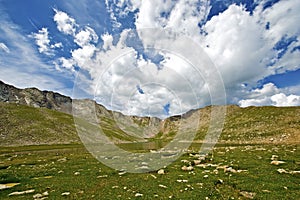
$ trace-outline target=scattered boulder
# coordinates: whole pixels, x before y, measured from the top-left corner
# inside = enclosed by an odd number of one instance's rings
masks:
[[[27,194],[33,193],[36,191],[33,189],[29,189],[31,190],[22,191],[18,191],[10,193],[8,196],[13,196]]]
[[[167,186],[160,184],[159,183],[159,187],[163,188],[167,188]]]
[[[44,196],[48,196],[49,194],[47,191],[41,194]]]
[[[277,160],[278,160],[278,156],[276,155],[272,155],[271,159],[272,161]]]
[[[290,174],[300,174],[300,171],[291,171]]]
[[[35,180],[44,179],[50,179],[54,177],[52,176],[45,176],[43,177],[37,177],[31,178]]]
[[[39,193],[38,193],[34,195],[33,196],[34,199],[39,199],[43,197],[43,195]]]
[[[277,173],[278,171],[281,175],[283,173],[295,175],[296,174],[300,174],[300,171],[288,171],[284,169],[277,169]]]
[[[177,182],[182,183],[187,183],[188,181],[189,180],[179,179],[178,178]]]
[[[0,190],[11,188],[15,186],[21,184],[19,183],[7,183],[5,184],[0,184]]]
[[[164,169],[160,169],[160,171],[159,169],[157,173],[161,175],[165,174],[165,173]]]
[[[272,160],[270,164],[274,165],[278,165],[286,163],[284,161]]]
[[[135,197],[142,197],[144,195],[140,193],[137,193],[136,192]]]
[[[123,171],[121,171],[117,174],[121,176],[127,173],[124,169]]]
[[[195,165],[199,165],[201,162],[201,160],[195,160],[193,161]]]
[[[155,175],[151,174],[151,175],[154,179],[158,179],[157,178]]]
[[[40,193],[33,195],[34,200],[44,200],[48,198],[49,193],[46,191],[47,192],[43,192],[41,195]]]
[[[246,198],[250,199],[254,199],[254,198],[256,194],[257,193],[252,192],[242,191],[241,190],[239,194]]]
[[[190,161],[185,159],[180,161],[183,163],[190,163]]]
[[[63,196],[69,196],[70,194],[70,192],[64,192],[60,195]]]
[[[278,171],[281,175],[283,173],[287,173],[289,172],[284,169],[277,169],[277,173]]]
[[[194,169],[193,166],[183,166],[181,169],[184,171],[192,171]]]
[[[231,167],[225,167],[224,170],[224,172],[228,172],[235,173],[247,172],[249,170],[237,170]]]
[[[237,171],[231,167],[227,167],[229,168],[224,168],[224,172],[229,172],[236,173]]]

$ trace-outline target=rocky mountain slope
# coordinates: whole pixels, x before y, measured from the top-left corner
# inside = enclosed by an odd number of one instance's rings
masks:
[[[16,103],[17,104],[32,106],[38,108],[42,107],[66,113],[71,114],[72,108],[72,99],[69,97],[62,95],[61,94],[49,91],[41,91],[37,88],[33,88],[19,89],[13,86],[4,83],[4,82],[0,81],[0,102]]]
[[[129,142],[140,142],[161,140],[167,142],[175,139],[184,141],[188,138],[194,138],[195,141],[202,142],[207,135],[208,130],[213,131],[215,129],[210,129],[212,117],[212,109],[223,112],[226,111],[226,116],[224,121],[222,133],[218,139],[219,143],[300,143],[300,107],[254,107],[242,108],[233,105],[223,106],[211,106],[191,111],[181,116],[173,116],[163,120],[156,118],[148,117],[126,116],[121,113],[107,110],[104,106],[98,104],[91,100],[75,100],[57,93],[46,91],[41,91],[35,88],[19,89],[1,82],[0,83],[0,146],[6,146],[44,144],[81,143],[78,134],[86,132],[85,127],[79,127],[75,128],[72,112],[72,102],[74,106],[73,110],[76,124],[83,122],[89,126],[100,127],[106,136],[116,143]],[[217,129],[223,126],[218,125]]]

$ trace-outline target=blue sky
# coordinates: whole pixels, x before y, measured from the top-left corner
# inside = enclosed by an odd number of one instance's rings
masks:
[[[211,91],[222,92],[217,85],[221,83],[225,90],[227,104],[237,104],[243,107],[253,105],[295,106],[300,104],[300,28],[298,24],[300,3],[294,0],[205,0],[175,1],[145,0],[141,1],[123,0],[108,0],[104,1],[82,0],[75,1],[41,0],[0,0],[0,80],[18,87],[36,87],[43,90],[53,90],[69,96],[93,98],[110,109],[119,110],[126,114],[143,115],[151,115],[161,117],[183,113],[189,110],[209,105],[213,102]],[[178,38],[183,37],[189,38],[214,64],[198,68],[199,74],[195,73],[193,66],[180,55],[164,50],[158,49],[155,42],[166,42],[159,34],[149,43],[149,37],[143,36],[140,32],[150,33],[152,29],[161,30],[171,30]],[[212,68],[216,69],[222,80],[210,80]],[[170,47],[174,41],[170,37],[167,42]]]

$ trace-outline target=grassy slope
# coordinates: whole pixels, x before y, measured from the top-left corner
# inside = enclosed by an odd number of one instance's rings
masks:
[[[241,108],[237,106],[227,106],[227,111],[223,130],[219,140],[220,143],[290,143],[300,143],[300,107],[273,107],[269,106],[263,107],[253,107]],[[202,111],[200,122],[201,126],[195,140],[202,140],[207,132],[209,115],[210,109]],[[201,119],[205,122],[201,124]]]
[[[70,115],[51,110],[44,108],[35,108],[27,106],[21,105],[4,103],[0,103],[0,114],[1,112],[0,121],[0,146],[22,145],[45,144],[77,143],[80,141],[76,133],[75,127],[73,121],[73,117]]]
[[[38,108],[10,103],[6,103],[0,102],[0,146],[18,146],[29,145],[52,144],[58,144],[81,143],[80,139],[78,136],[74,123],[73,116],[68,114],[44,108]],[[101,127],[105,134],[110,138],[116,141],[132,141],[136,139],[128,135],[118,128],[112,119],[103,117],[101,120]]]
[[[78,136],[74,125],[73,116],[63,113],[43,108],[36,108],[14,104],[0,103],[0,146],[16,146],[40,144],[52,144],[81,143]],[[300,143],[300,107],[256,107],[240,108],[236,106],[227,106],[227,112],[223,130],[218,142],[222,143]],[[114,120],[103,116],[100,121],[102,129],[108,137],[117,141],[135,141],[138,139],[127,134],[122,130],[118,126]],[[208,107],[200,110],[200,127],[195,139],[201,141],[207,133],[209,123],[210,107]],[[168,119],[164,121],[164,133],[160,133],[154,138],[159,139],[169,139],[176,135],[176,124],[172,124],[173,122]]]

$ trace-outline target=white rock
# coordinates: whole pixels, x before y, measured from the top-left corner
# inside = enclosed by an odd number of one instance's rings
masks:
[[[289,173],[284,169],[278,169],[277,172],[281,173],[279,174],[285,173]]]
[[[160,169],[160,171],[159,169],[157,173],[161,175],[164,174],[165,174],[165,173],[164,169]]]
[[[36,191],[33,189],[30,190],[22,191],[13,192],[8,195],[9,196],[21,195],[26,194],[34,193]]]
[[[120,175],[120,176],[126,174],[128,172],[124,171],[122,172],[117,173]]]
[[[14,187],[15,186],[21,184],[19,183],[7,183],[5,184],[0,184],[0,190]]]
[[[44,196],[48,196],[49,194],[47,191],[41,194]]]
[[[201,160],[195,160],[193,161],[195,165],[199,165],[201,162]]]
[[[282,161],[275,160],[271,161],[270,165],[271,164],[276,165],[284,164],[286,162]]]
[[[227,167],[229,168],[224,168],[224,172],[229,172],[236,173],[237,171],[231,167]]]
[[[160,184],[159,183],[159,187],[163,188],[167,188],[167,186]]]
[[[101,176],[97,176],[97,178],[107,178],[109,176],[107,175],[99,175]]]
[[[192,171],[194,169],[193,166],[183,166],[181,169],[184,171]]]
[[[70,192],[65,192],[60,195],[62,196],[69,196],[70,194]]]
[[[272,155],[271,160],[273,161],[278,159],[278,156],[276,155]]]
[[[189,164],[191,162],[187,160],[181,160],[182,164],[183,163]]]
[[[37,199],[44,197],[43,196],[43,195],[39,193],[32,196],[34,197],[32,198]]]
[[[254,198],[256,194],[256,193],[244,191],[241,191],[240,194],[241,195],[245,197],[246,198],[250,199],[254,199]]]
[[[140,193],[137,193],[136,192],[135,197],[142,197],[144,195]]]
[[[290,174],[300,174],[300,171],[291,171]]]
[[[183,180],[180,179],[178,180],[177,181],[177,182],[182,183],[187,183],[188,181],[189,180],[185,180],[181,179]]]
[[[157,178],[155,175],[151,174],[151,175],[154,179],[158,179]]]
[[[67,160],[67,158],[65,157],[60,159],[56,160],[59,162],[66,162]]]

